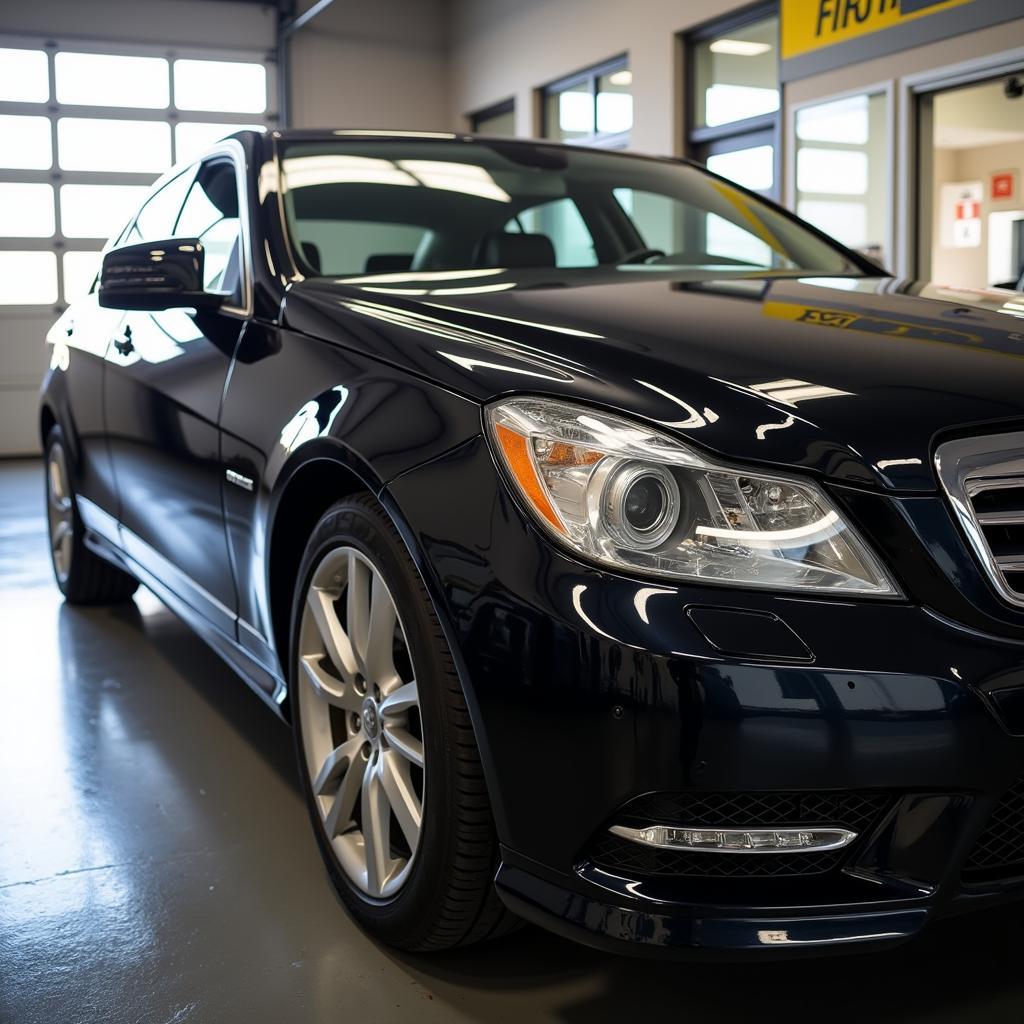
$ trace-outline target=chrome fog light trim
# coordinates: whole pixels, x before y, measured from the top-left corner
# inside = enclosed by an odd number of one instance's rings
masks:
[[[686,852],[739,853],[767,853],[820,852],[841,849],[855,840],[858,834],[842,828],[812,828],[744,829],[717,829],[652,825],[636,828],[615,824],[608,830],[612,833],[642,845]]]

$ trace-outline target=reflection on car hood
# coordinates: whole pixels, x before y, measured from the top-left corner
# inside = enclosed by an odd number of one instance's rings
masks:
[[[543,393],[597,404],[645,418],[726,458],[810,470],[840,481],[905,490],[934,490],[931,456],[937,435],[952,431],[1004,429],[1024,420],[1024,295],[1007,291],[962,289],[876,278],[803,278],[725,274],[616,274],[599,283],[543,287],[500,271],[472,275],[394,275],[343,282],[315,278],[292,286],[285,304],[286,326],[371,353],[482,402],[514,392]]]

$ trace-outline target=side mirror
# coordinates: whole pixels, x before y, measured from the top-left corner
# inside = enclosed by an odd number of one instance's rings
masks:
[[[203,290],[205,251],[199,239],[175,239],[123,246],[107,252],[103,258],[98,293],[99,305],[106,308],[155,311],[176,308],[215,309],[224,302],[225,295]]]

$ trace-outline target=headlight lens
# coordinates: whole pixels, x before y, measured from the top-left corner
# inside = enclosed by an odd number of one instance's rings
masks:
[[[898,595],[897,585],[820,489],[813,483],[715,464],[689,446],[640,424],[573,404],[541,398],[517,398],[494,404],[486,411],[491,443],[522,498],[546,530],[581,555],[611,567],[656,575],[742,585],[851,594]]]

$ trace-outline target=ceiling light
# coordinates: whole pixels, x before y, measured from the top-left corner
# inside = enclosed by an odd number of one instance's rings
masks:
[[[631,70],[624,69],[615,72],[610,75],[608,79],[610,84],[618,86],[627,86],[632,84],[633,77]]]
[[[418,180],[389,160],[344,154],[323,154],[298,157],[287,157],[282,160],[286,189],[293,190],[304,187],[332,184],[369,184],[415,186],[420,184]]]
[[[715,53],[739,56],[756,56],[766,53],[772,49],[770,44],[738,39],[723,38],[713,41],[710,45],[710,50]]]

